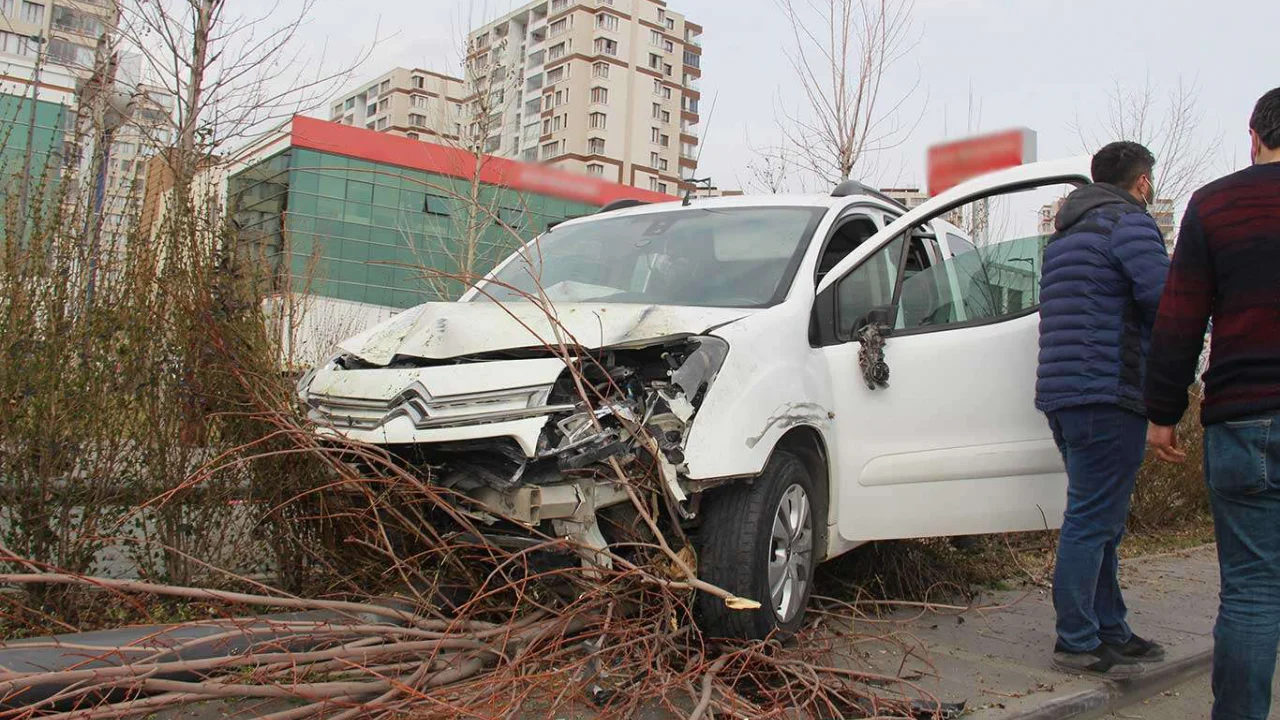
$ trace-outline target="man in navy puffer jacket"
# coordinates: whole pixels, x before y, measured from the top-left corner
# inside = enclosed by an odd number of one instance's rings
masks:
[[[1138,143],[1120,142],[1103,147],[1092,159],[1093,184],[1078,189],[1067,198],[1056,219],[1057,231],[1046,246],[1041,284],[1040,346],[1036,404],[1047,416],[1069,476],[1068,500],[1059,543],[1053,591],[1058,623],[1053,664],[1064,671],[1120,677],[1141,673],[1141,663],[1162,660],[1163,648],[1133,634],[1126,622],[1127,611],[1119,587],[1117,548],[1123,536],[1135,479],[1144,457],[1147,425],[1143,397],[1145,357],[1169,265],[1168,253],[1157,225],[1145,208],[1154,200],[1154,156]]]

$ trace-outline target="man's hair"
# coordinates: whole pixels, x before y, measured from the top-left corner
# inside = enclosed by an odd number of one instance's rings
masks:
[[[1258,136],[1268,150],[1280,149],[1280,88],[1276,88],[1263,95],[1258,101],[1250,121],[1250,127]]]
[[[1142,174],[1152,174],[1155,163],[1155,156],[1144,146],[1136,142],[1122,141],[1108,144],[1096,153],[1092,158],[1091,173],[1095,182],[1112,184],[1124,188],[1131,188]]]

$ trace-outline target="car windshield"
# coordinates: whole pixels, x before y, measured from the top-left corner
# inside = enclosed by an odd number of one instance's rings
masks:
[[[717,307],[766,307],[782,300],[805,248],[825,209],[820,207],[755,207],[751,208],[694,208],[597,220],[559,227],[545,234],[505,265],[473,300],[511,301],[539,295],[539,287],[552,302],[585,302]]]

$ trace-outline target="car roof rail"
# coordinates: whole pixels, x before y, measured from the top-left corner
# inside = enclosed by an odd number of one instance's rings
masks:
[[[599,214],[621,209],[650,204],[637,199],[629,198],[624,198],[609,203],[600,208],[595,214]]]
[[[907,209],[903,203],[876,189],[872,188],[857,180],[849,179],[838,184],[831,193],[831,197],[847,197],[857,195],[868,195],[888,202],[905,210]]]

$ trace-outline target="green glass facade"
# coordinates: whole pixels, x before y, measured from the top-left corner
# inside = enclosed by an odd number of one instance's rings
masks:
[[[467,265],[468,243],[461,238],[477,237],[470,266],[478,274],[486,273],[518,245],[554,222],[595,212],[596,206],[481,184],[474,202],[470,181],[293,146],[231,177],[227,194],[242,242],[258,251],[292,290],[358,303],[404,308],[427,301],[456,298],[466,285],[452,277]]]
[[[0,93],[0,199],[6,204],[20,196],[21,183],[28,182],[28,191],[48,199],[56,197],[69,118],[69,108],[61,104],[36,100],[34,130],[32,130],[32,102],[31,97]],[[28,142],[32,144],[28,160]]]

